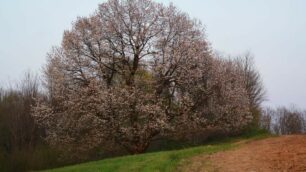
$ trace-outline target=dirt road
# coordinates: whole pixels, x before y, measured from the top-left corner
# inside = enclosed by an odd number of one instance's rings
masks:
[[[214,154],[207,156],[199,156],[192,158],[191,163],[185,171],[208,172],[214,171],[219,172],[306,172],[306,135],[290,135],[265,139],[264,140],[252,141],[248,143],[243,144],[237,148],[227,151]]]

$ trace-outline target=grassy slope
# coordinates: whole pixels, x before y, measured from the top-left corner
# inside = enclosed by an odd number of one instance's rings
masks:
[[[45,172],[115,172],[130,172],[128,171],[137,172],[139,171],[144,172],[160,172],[177,171],[178,166],[181,161],[187,158],[200,154],[208,154],[233,148],[237,146],[237,144],[234,144],[235,142],[247,139],[251,140],[256,139],[268,137],[270,135],[264,134],[248,137],[243,137],[232,139],[228,139],[221,141],[216,142],[206,145],[190,148],[179,150],[158,152],[152,153],[148,153],[139,155],[127,156],[116,158],[106,159],[82,164],[44,171]]]

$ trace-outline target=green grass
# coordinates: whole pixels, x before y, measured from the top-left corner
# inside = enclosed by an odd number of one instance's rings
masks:
[[[177,171],[178,165],[183,160],[188,158],[194,156],[201,154],[209,154],[230,149],[238,146],[238,144],[234,144],[235,142],[245,140],[251,140],[263,138],[270,136],[267,134],[260,134],[254,135],[252,134],[241,137],[235,138],[229,138],[211,142],[212,143],[206,145],[189,148],[178,150],[149,153],[138,155],[133,155],[96,161],[60,168],[43,171],[46,172],[130,172],[162,172]]]

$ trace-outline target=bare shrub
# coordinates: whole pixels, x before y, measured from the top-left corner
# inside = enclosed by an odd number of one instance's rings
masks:
[[[35,106],[35,100],[39,95],[39,84],[38,77],[29,72],[28,71],[18,83],[11,83],[11,87],[0,89],[0,166],[0,171],[26,171],[55,166],[57,162],[57,154],[52,151],[44,142],[42,138],[44,135],[44,130],[38,127],[31,114],[31,110],[32,106]]]
[[[6,149],[10,151],[18,150],[22,148],[33,148],[40,138],[41,132],[38,128],[34,121],[33,117],[31,115],[31,108],[35,103],[35,99],[38,95],[38,81],[37,77],[27,73],[21,81],[17,84],[15,88],[3,89],[0,94],[0,114],[2,127],[4,127],[7,132]]]

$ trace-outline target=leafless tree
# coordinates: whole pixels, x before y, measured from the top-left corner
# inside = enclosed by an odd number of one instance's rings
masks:
[[[28,72],[20,83],[18,83],[16,88],[1,89],[0,94],[0,119],[1,117],[0,127],[2,128],[2,132],[8,132],[1,134],[2,140],[2,144],[5,145],[5,149],[9,152],[26,148],[29,149],[33,148],[39,142],[41,134],[42,134],[38,127],[34,122],[34,120],[31,114],[31,108],[35,103],[34,99],[38,96],[38,78]]]
[[[254,57],[249,53],[247,53],[243,56],[235,58],[238,67],[240,70],[243,77],[245,88],[246,88],[249,99],[250,108],[252,112],[253,116],[253,123],[258,126],[260,118],[261,104],[265,99],[265,95],[266,93],[263,84],[261,76],[259,72],[256,68],[254,61]]]

